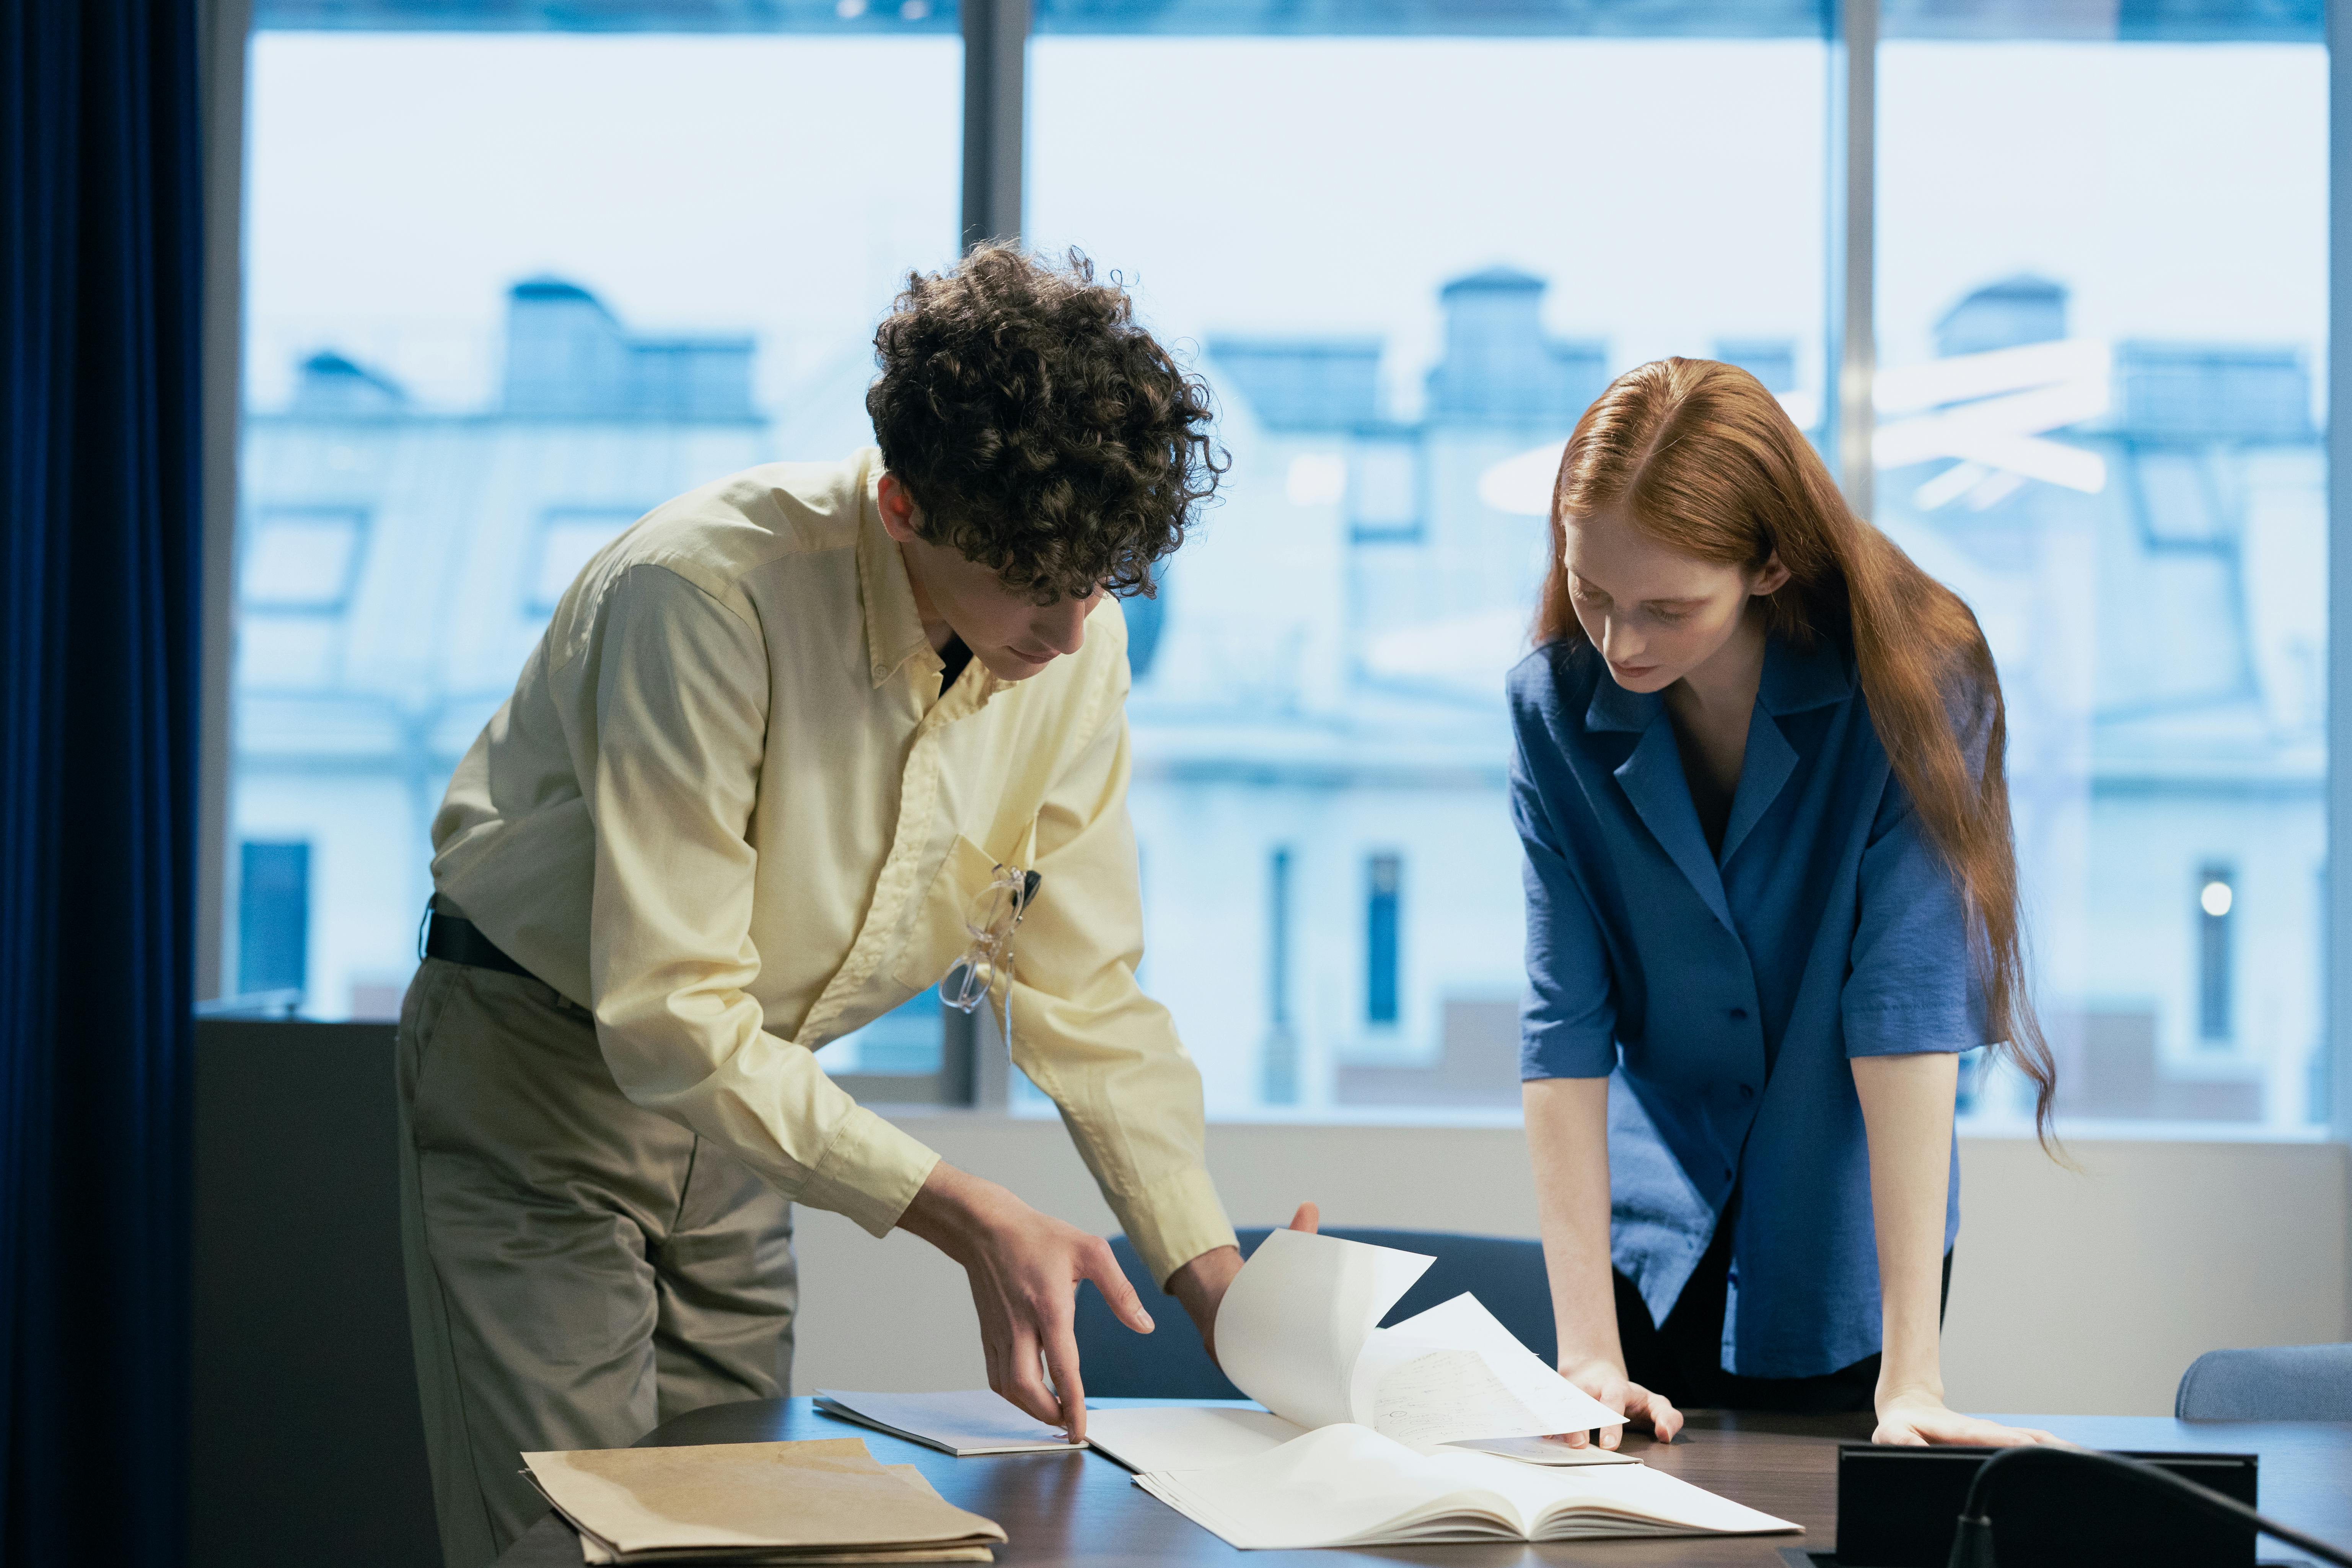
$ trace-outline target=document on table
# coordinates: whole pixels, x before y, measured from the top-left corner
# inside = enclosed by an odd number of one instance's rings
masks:
[[[984,1390],[919,1394],[863,1393],[820,1390],[813,1403],[823,1413],[929,1446],[957,1457],[1066,1450],[1086,1447],[1087,1444],[1070,1442],[1065,1434],[1034,1420],[992,1392]]]
[[[1208,1406],[1089,1410],[1088,1431],[1093,1446],[1139,1470],[1195,1469],[1271,1450],[1311,1430],[1339,1425],[1364,1426],[1407,1447],[1426,1450],[1470,1440],[1519,1439],[1621,1426],[1624,1419],[1559,1376],[1466,1293],[1387,1330],[1375,1326],[1433,1260],[1423,1255],[1284,1229],[1271,1234],[1235,1277],[1220,1308],[1215,1333],[1222,1364],[1237,1386],[1266,1408],[1261,1413]],[[1557,1458],[1514,1442],[1504,1457],[1569,1465],[1625,1463],[1619,1455],[1552,1444]]]
[[[1358,1424],[1337,1424],[1314,1430],[1268,1454],[1202,1470],[1143,1473],[1135,1483],[1236,1547],[1246,1549],[1350,1547],[1475,1541],[1546,1541],[1674,1534],[1801,1532],[1801,1528],[1639,1464],[1561,1469],[1515,1465],[1493,1456],[1455,1450],[1417,1451]]]

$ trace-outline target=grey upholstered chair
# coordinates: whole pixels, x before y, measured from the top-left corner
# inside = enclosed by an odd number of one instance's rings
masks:
[[[2187,1370],[2177,1391],[2175,1415],[2179,1419],[2352,1421],[2352,1342],[2209,1352]]]

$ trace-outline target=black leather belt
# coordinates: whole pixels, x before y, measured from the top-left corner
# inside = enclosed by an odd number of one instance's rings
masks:
[[[468,920],[436,910],[429,915],[423,946],[425,956],[534,979],[530,972],[498,948]]]

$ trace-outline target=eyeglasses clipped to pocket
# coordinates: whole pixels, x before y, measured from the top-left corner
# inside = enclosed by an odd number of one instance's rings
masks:
[[[1009,1002],[1013,971],[1014,936],[1026,911],[1037,897],[1044,878],[1038,870],[1012,868],[996,863],[990,882],[969,900],[962,923],[971,943],[940,984],[939,992],[943,1004],[969,1014],[977,1011],[1002,980],[1007,1003],[1006,1038],[1010,1038]]]
[[[1008,1041],[1010,998],[1016,934],[1023,918],[1040,894],[1042,872],[1004,865],[968,837],[959,835],[923,899],[923,908],[897,971],[899,983],[915,989],[936,987],[942,1004],[971,1015],[990,1005],[992,994],[1001,994]],[[957,954],[943,971],[937,965],[950,953]]]

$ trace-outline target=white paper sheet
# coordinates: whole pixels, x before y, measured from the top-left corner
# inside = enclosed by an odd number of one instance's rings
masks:
[[[1344,1424],[1315,1431],[1266,1455],[1213,1469],[1145,1475],[1138,1483],[1239,1548],[1295,1548],[1448,1540],[1608,1537],[1654,1533],[1793,1531],[1799,1528],[1639,1465],[1548,1470],[1465,1451],[1423,1456],[1361,1426]]]
[[[1429,1257],[1298,1231],[1276,1230],[1259,1246],[1229,1287],[1217,1317],[1216,1342],[1223,1371],[1245,1394],[1303,1428],[1313,1428],[1353,1420],[1351,1395],[1355,1363],[1379,1321],[1434,1260]]]
[[[1137,1471],[1212,1468],[1266,1453],[1305,1434],[1302,1428],[1269,1412],[1231,1405],[1202,1406],[1090,1407],[1087,1415],[1089,1445]]]
[[[1595,1442],[1574,1447],[1548,1436],[1463,1439],[1450,1446],[1534,1465],[1562,1468],[1603,1465],[1628,1465],[1641,1462],[1636,1457],[1616,1449],[1602,1448]]]
[[[984,1390],[914,1394],[818,1391],[816,1407],[828,1414],[924,1444],[959,1457],[1081,1448],[1087,1445],[1071,1443],[1064,1433],[1037,1422],[992,1392]]]
[[[1379,1377],[1366,1426],[1394,1440],[1417,1448],[1453,1443],[1465,1438],[1544,1436],[1559,1429],[1512,1393],[1476,1352],[1457,1349],[1430,1350],[1408,1341],[1397,1341],[1381,1350],[1405,1350],[1410,1357]]]
[[[1454,1441],[1462,1437],[1539,1436],[1623,1426],[1625,1418],[1577,1388],[1517,1340],[1475,1297],[1466,1292],[1389,1329],[1377,1331],[1375,1338],[1459,1353],[1471,1352],[1483,1362],[1490,1378],[1480,1378],[1458,1363],[1447,1364],[1461,1380],[1457,1402],[1465,1420],[1474,1403],[1485,1429],[1418,1441]],[[1367,1353],[1396,1364],[1407,1361],[1398,1351],[1385,1347]],[[1368,1423],[1405,1441],[1412,1441],[1377,1420]],[[1438,1374],[1429,1368],[1421,1374],[1424,1381]]]
[[[1424,1256],[1309,1234],[1277,1230],[1252,1257],[1228,1289],[1217,1323],[1217,1345],[1226,1373],[1272,1415],[1236,1420],[1235,1413],[1164,1406],[1089,1414],[1089,1433],[1097,1446],[1140,1471],[1208,1468],[1233,1458],[1265,1452],[1287,1437],[1339,1423],[1364,1426],[1424,1453],[1465,1439],[1515,1439],[1618,1426],[1623,1419],[1569,1384],[1512,1336],[1474,1297],[1464,1294],[1388,1330],[1373,1327],[1433,1261]]]

